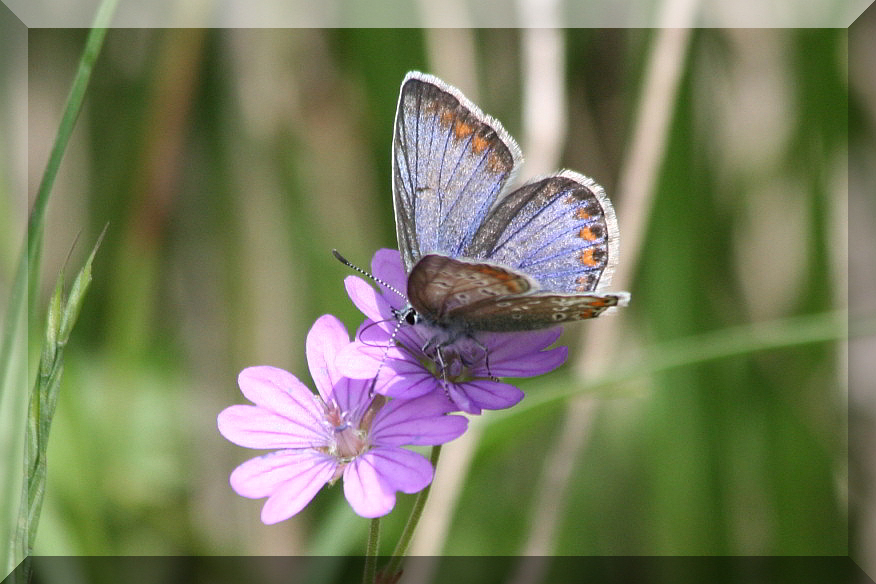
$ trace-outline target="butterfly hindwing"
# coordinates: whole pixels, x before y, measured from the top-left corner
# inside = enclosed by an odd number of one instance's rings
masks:
[[[415,265],[408,278],[408,300],[415,310],[428,321],[449,325],[449,318],[454,313],[459,317],[465,317],[465,308],[476,302],[516,294],[524,294],[537,288],[537,283],[523,274],[516,273],[496,265],[466,261],[435,254],[426,254]]]
[[[434,77],[412,71],[403,81],[396,115],[393,145],[393,190],[397,232],[400,249],[406,270],[410,271],[422,255],[433,252],[455,257],[460,255],[470,242],[522,157],[518,147],[499,122],[486,115],[458,91]]]
[[[626,303],[628,297],[625,293],[607,294],[588,293],[584,294],[564,295],[544,293],[508,297],[480,302],[466,307],[464,314],[464,322],[472,330],[499,332],[534,330],[574,321],[595,318],[611,307]],[[458,315],[450,314],[448,318],[453,319]]]
[[[428,322],[449,331],[499,331],[532,330],[572,321],[596,317],[610,307],[625,303],[627,298],[626,293],[608,294],[556,294],[540,292],[536,281],[526,275],[498,265],[451,258],[435,254],[427,254],[414,267],[408,279],[408,300],[417,312]]]
[[[525,273],[538,281],[543,291],[565,294],[583,293],[604,289],[609,284],[614,267],[617,263],[618,231],[614,212],[601,187],[589,178],[569,170],[556,175],[532,181],[501,199],[487,216],[464,254],[468,257],[489,260]]]

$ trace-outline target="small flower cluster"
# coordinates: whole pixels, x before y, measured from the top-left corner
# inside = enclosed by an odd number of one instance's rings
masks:
[[[398,323],[407,301],[383,286],[379,291],[360,278],[350,275],[345,281],[347,293],[366,318],[352,342],[343,324],[331,315],[320,316],[307,335],[306,356],[317,394],[285,370],[264,366],[246,368],[237,379],[243,395],[255,405],[233,405],[220,412],[217,425],[224,438],[247,448],[279,449],[243,463],[232,472],[230,482],[236,493],[249,498],[269,497],[262,510],[261,520],[268,525],[287,519],[302,510],[322,487],[343,477],[344,494],[354,511],[364,517],[379,517],[392,511],[397,492],[416,493],[430,484],[434,470],[427,459],[403,446],[443,444],[464,434],[468,420],[451,412],[479,414],[485,409],[503,409],[517,404],[524,396],[517,387],[498,381],[497,376],[520,377],[542,374],[561,366],[567,355],[565,347],[546,349],[558,339],[561,329],[520,333],[479,333],[476,338],[464,336],[449,344],[434,344],[435,331],[426,325]],[[397,250],[378,250],[372,261],[372,274],[397,290],[406,289],[406,276]]]

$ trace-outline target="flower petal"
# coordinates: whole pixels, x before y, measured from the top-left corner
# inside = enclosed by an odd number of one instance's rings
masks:
[[[401,448],[391,447],[374,448],[364,456],[370,458],[380,474],[382,481],[388,488],[409,494],[418,492],[427,486],[431,482],[434,473],[431,463],[419,453]]]
[[[376,321],[369,318],[365,319],[357,331],[355,339],[363,344],[380,347],[386,347],[391,345],[390,340],[394,332],[400,331],[399,323],[395,316],[390,313],[387,318]]]
[[[372,286],[362,279],[356,276],[347,276],[344,280],[344,285],[348,295],[356,307],[371,320],[379,321],[385,318],[384,314],[386,310],[386,302],[376,290]]]
[[[346,498],[355,512],[364,517],[378,517],[389,513],[395,505],[395,492],[415,493],[421,490],[432,481],[433,470],[429,461],[417,453],[400,448],[390,447],[378,447],[357,458],[344,469],[344,490]]]
[[[494,410],[508,408],[518,403],[524,396],[523,392],[513,385],[489,380],[476,380],[459,384],[449,384],[448,391],[451,398],[464,411],[471,413],[481,413],[477,411],[472,411],[463,407],[464,404],[469,408]]]
[[[497,360],[511,359],[544,349],[557,341],[562,334],[562,326],[541,330],[507,333],[492,333],[481,341],[490,348],[491,360],[495,358]]]
[[[338,405],[342,412],[355,413],[357,422],[367,406],[371,401],[370,393],[372,380],[352,379],[343,376],[335,385],[334,392],[334,401]]]
[[[287,450],[273,453],[249,460],[236,468],[232,473],[230,479],[231,486],[239,495],[249,498],[258,498],[270,496],[261,513],[262,521],[267,524],[273,524],[293,516],[306,506],[317,492],[332,478],[338,463],[336,459],[328,455],[312,450]]]
[[[434,445],[446,443],[462,435],[468,427],[468,421],[465,417],[445,414],[456,409],[455,406],[443,392],[434,392],[429,395],[415,399],[392,400],[379,411],[374,420],[370,436],[373,444],[383,446],[422,445]]]
[[[407,289],[407,275],[401,261],[401,256],[398,250],[383,248],[375,253],[372,260],[372,274],[379,278],[402,293],[406,293]],[[399,298],[395,292],[382,287],[386,292],[387,301],[395,308],[399,308],[407,303],[404,298]]]
[[[320,426],[323,419],[323,412],[312,391],[289,372],[278,368],[267,366],[245,368],[238,376],[238,383],[244,396],[257,405],[266,410],[272,411],[286,418],[293,424],[314,428]]]
[[[354,341],[338,353],[337,363],[340,372],[345,376],[356,379],[368,379],[373,378],[381,367],[381,363],[389,359],[406,359],[404,351],[396,347],[375,346],[358,341]]]
[[[418,364],[414,365],[407,361],[394,360],[391,365],[395,375],[385,381],[382,378],[376,387],[377,392],[392,398],[406,400],[418,398],[434,392],[441,392],[441,383],[435,378],[433,374]]]
[[[335,384],[342,376],[338,371],[335,363],[337,354],[351,342],[345,327],[335,316],[326,314],[318,318],[308,333],[306,341],[306,354],[310,373],[318,390],[324,401],[328,402],[331,398],[332,390]]]
[[[478,407],[468,396],[461,385],[449,383],[445,390],[448,396],[454,403],[460,411],[473,415],[478,415],[482,413],[482,408]]]
[[[390,489],[381,481],[379,473],[372,458],[366,454],[359,457],[347,465],[344,471],[344,494],[353,509],[359,516],[372,518],[385,515],[393,509],[396,499],[394,491]]]
[[[492,351],[490,355],[490,373],[495,376],[510,377],[527,377],[544,374],[554,370],[565,362],[568,355],[568,347],[563,346],[552,349],[532,352],[524,355],[519,355],[512,358],[506,358],[494,363]],[[483,367],[485,373],[487,368]]]
[[[292,419],[258,406],[244,405],[233,405],[220,412],[217,421],[219,431],[226,439],[240,446],[259,449],[312,447],[326,445],[330,442],[331,438],[321,424],[315,423],[309,419]]]

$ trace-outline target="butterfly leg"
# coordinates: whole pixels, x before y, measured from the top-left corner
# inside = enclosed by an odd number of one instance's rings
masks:
[[[441,371],[441,387],[444,388],[444,395],[446,395],[448,399],[453,400],[453,396],[450,395],[450,382],[447,378],[447,371],[448,365],[444,358],[444,351],[441,350],[442,344],[435,344],[435,362]]]
[[[477,339],[477,337],[473,335],[469,335],[469,337],[475,345],[483,351],[484,355],[484,363],[487,371],[487,375],[490,380],[497,382],[499,381],[498,377],[494,376],[492,373],[489,360],[489,351],[487,347]]]

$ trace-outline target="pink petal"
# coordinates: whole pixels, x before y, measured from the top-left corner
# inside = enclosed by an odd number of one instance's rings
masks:
[[[431,463],[421,454],[401,448],[393,447],[382,447],[374,449],[362,456],[371,460],[379,473],[383,484],[388,488],[394,491],[400,491],[408,494],[415,493],[423,489],[431,482],[434,473]]]
[[[452,384],[456,387],[449,388],[450,397],[461,407],[460,400],[465,404],[467,399],[472,407],[493,410],[508,408],[518,403],[524,396],[523,392],[513,385],[489,380],[476,380],[460,384]],[[465,398],[455,395],[457,393],[464,394]],[[470,410],[462,409],[467,412]]]
[[[306,354],[311,375],[321,395],[326,402],[330,401],[333,386],[342,376],[338,371],[335,363],[337,354],[350,342],[349,336],[343,324],[335,317],[331,315],[322,315],[314,324],[307,335],[306,344]]]
[[[339,352],[336,362],[339,370],[344,376],[356,379],[367,379],[375,376],[379,366],[380,356],[384,349],[380,347],[369,346],[355,340]]]
[[[390,359],[405,359],[405,353],[397,347],[373,346],[355,340],[342,350],[338,355],[336,363],[340,371],[344,376],[356,379],[369,379],[375,376],[382,363]]]
[[[337,460],[330,456],[313,450],[289,450],[268,454],[248,461],[237,467],[232,473],[230,479],[231,486],[239,495],[249,498],[269,497],[261,513],[262,522],[272,524],[293,516],[306,506],[317,492],[331,479],[337,466]]]
[[[462,435],[468,427],[468,420],[461,416],[443,415],[447,412],[455,410],[454,404],[441,392],[434,392],[431,394],[417,399],[403,400],[392,400],[380,410],[376,416],[372,427],[371,436],[372,443],[376,445],[400,446],[405,445],[434,445],[446,443]]]
[[[562,346],[553,349],[540,351],[501,360],[494,360],[494,354],[490,351],[490,373],[495,376],[520,377],[528,377],[543,374],[552,371],[564,363],[568,355],[568,347]]]
[[[361,413],[371,400],[370,396],[371,380],[350,379],[345,377],[336,383],[334,393],[334,400],[343,412],[357,412]]]
[[[385,319],[386,303],[375,289],[364,280],[356,276],[347,276],[344,280],[345,288],[349,297],[356,307],[371,320],[378,321]]]
[[[251,401],[264,409],[272,411],[288,419],[294,424],[302,426],[317,427],[323,419],[323,411],[314,394],[293,375],[285,370],[268,366],[258,366],[244,369],[238,376],[238,383],[244,396]]]
[[[381,347],[385,347],[390,345],[389,341],[393,333],[399,326],[395,316],[389,311],[386,317],[376,321],[369,318],[365,319],[357,331],[355,339],[363,344]]]
[[[433,474],[431,464],[419,454],[399,448],[389,447],[381,447],[372,450],[356,459],[344,469],[344,490],[346,498],[355,512],[364,517],[377,517],[389,513],[395,505],[395,492],[415,493],[421,490],[431,482]]]
[[[482,340],[486,346],[490,347],[491,360],[495,358],[497,360],[510,359],[536,352],[549,346],[558,340],[563,331],[563,327],[554,327],[549,329],[523,332],[507,333],[493,333]]]
[[[359,516],[372,518],[382,516],[390,512],[394,506],[396,497],[394,491],[384,485],[371,457],[363,455],[348,464],[344,470],[344,490],[345,496],[353,509]]]
[[[405,295],[407,291],[407,275],[404,269],[399,251],[392,249],[382,248],[376,252],[372,260],[372,273],[379,278]],[[387,289],[387,299],[394,307],[398,308],[406,303],[405,298],[399,298],[397,294]]]
[[[460,411],[473,415],[478,415],[482,413],[482,408],[472,401],[460,385],[449,383],[447,386],[446,391],[448,396],[454,403]]]
[[[392,366],[396,374],[385,382],[378,383],[375,391],[389,397],[407,400],[421,397],[441,390],[441,383],[429,372],[420,366],[408,371],[410,362],[394,361]],[[403,369],[404,372],[397,371]]]
[[[217,420],[219,432],[227,439],[240,446],[259,449],[311,447],[328,444],[330,439],[322,425],[314,422],[310,419],[295,419],[286,417],[261,407],[248,405],[233,405],[220,412]]]

